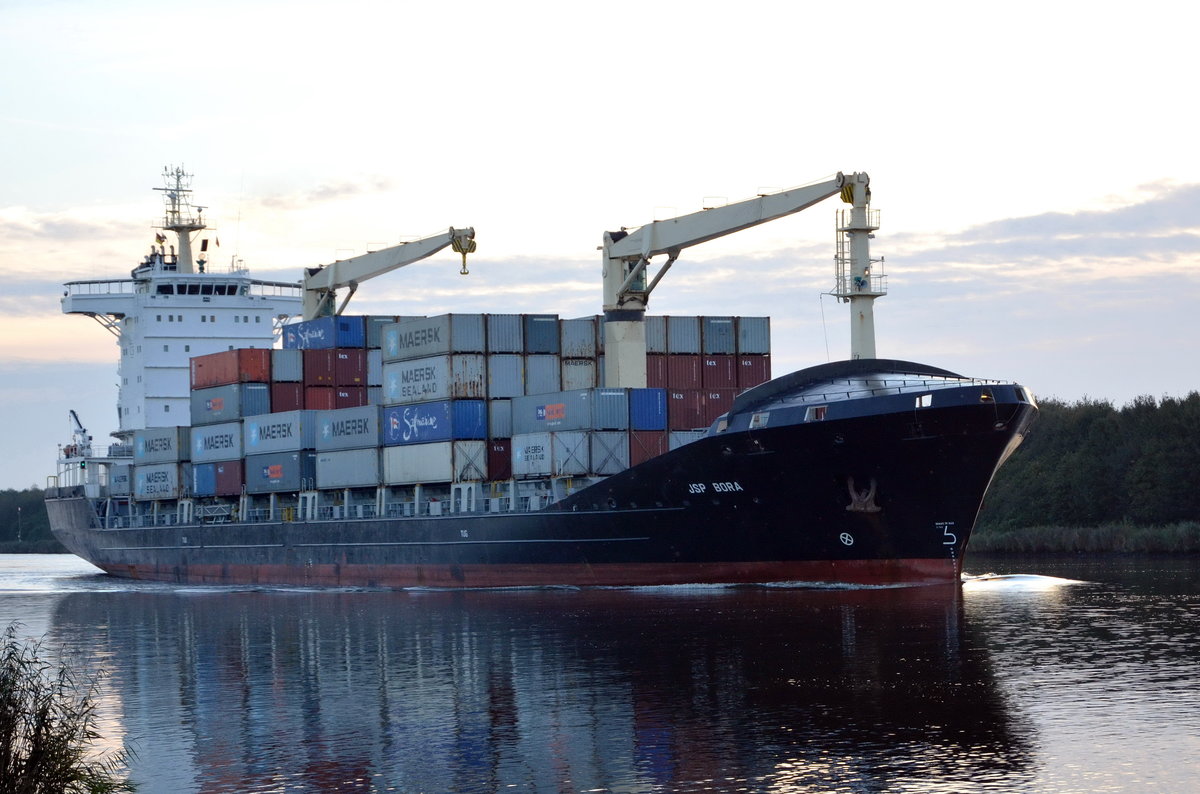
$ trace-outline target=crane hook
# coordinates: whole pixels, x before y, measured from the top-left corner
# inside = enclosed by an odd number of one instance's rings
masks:
[[[462,266],[460,272],[461,275],[468,275],[469,271],[467,267],[467,255],[476,251],[477,244],[474,239],[474,229],[468,229],[456,232],[452,242],[452,249],[462,255]]]

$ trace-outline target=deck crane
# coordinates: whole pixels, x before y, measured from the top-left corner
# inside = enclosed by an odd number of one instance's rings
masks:
[[[677,259],[683,249],[804,210],[838,193],[852,208],[838,217],[839,240],[836,296],[852,304],[851,358],[875,358],[872,301],[883,294],[881,277],[872,277],[867,238],[877,227],[877,213],[870,210],[869,176],[865,173],[839,174],[829,180],[652,223],[630,231],[606,232],[602,241],[605,326],[605,384],[618,387],[646,387],[646,347],[644,318],[650,293]],[[664,254],[668,257],[647,285],[646,270],[652,257]]]
[[[466,256],[476,250],[474,229],[469,227],[460,229],[451,227],[447,232],[335,262],[325,266],[307,269],[303,282],[303,320],[310,320],[322,316],[341,313],[357,289],[360,282],[427,258],[449,246],[462,255],[462,274],[467,275]],[[336,290],[347,286],[350,292],[335,310]]]

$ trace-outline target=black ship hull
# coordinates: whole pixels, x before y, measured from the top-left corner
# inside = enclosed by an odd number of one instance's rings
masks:
[[[955,581],[985,493],[996,470],[1019,443],[1037,410],[1025,390],[1012,384],[979,384],[942,371],[903,362],[856,361],[804,370],[741,395],[724,427],[700,440],[636,466],[534,512],[454,514],[434,517],[177,525],[112,529],[98,528],[91,500],[67,488],[48,493],[47,505],[54,534],[75,554],[117,576],[193,584],[390,587],[630,586],[699,583],[811,582],[890,585]],[[930,380],[948,376],[924,403],[920,389],[879,385],[884,370]]]

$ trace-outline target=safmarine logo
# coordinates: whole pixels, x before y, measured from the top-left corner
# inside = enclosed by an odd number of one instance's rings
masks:
[[[438,427],[438,421],[436,415],[424,414],[417,408],[405,408],[403,416],[404,429],[402,435],[403,441],[414,441],[420,439],[422,429],[429,431],[436,431]]]

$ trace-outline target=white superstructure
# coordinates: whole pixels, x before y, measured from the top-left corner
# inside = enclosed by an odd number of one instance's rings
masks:
[[[64,285],[62,312],[89,315],[115,335],[120,351],[119,365],[118,430],[113,434],[125,439],[135,430],[150,427],[184,426],[189,424],[189,358],[233,348],[271,348],[283,321],[300,313],[303,295],[299,284],[256,280],[240,265],[218,273],[207,262],[208,239],[201,237],[206,227],[201,217],[202,208],[193,208],[188,198],[190,177],[179,168],[164,171],[166,212],[159,228],[176,235],[176,243],[168,246],[166,237],[160,233],[151,251],[126,279],[73,281]],[[201,253],[193,259],[192,251],[197,240]]]

